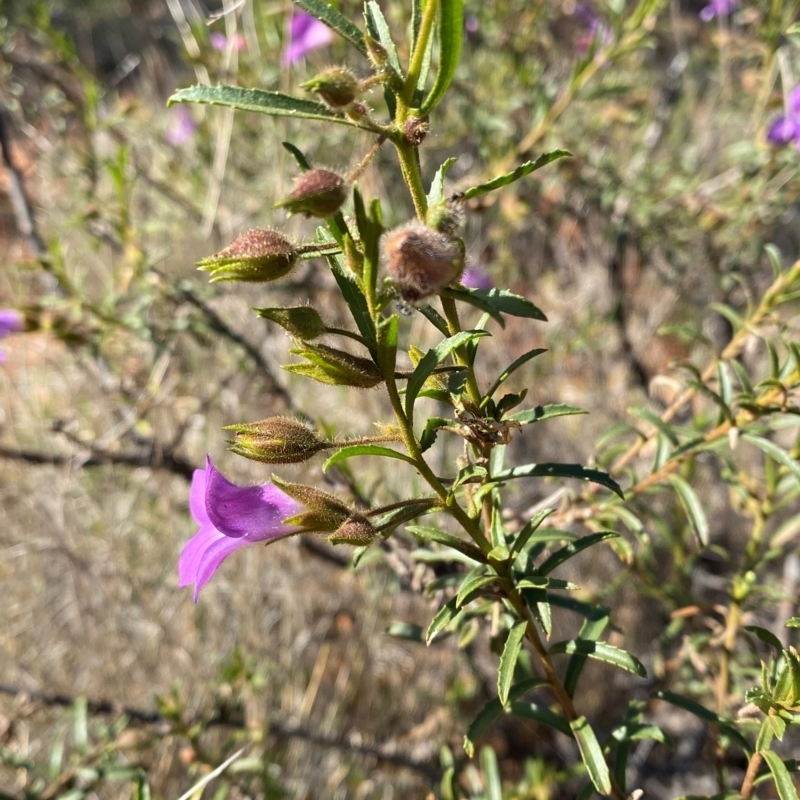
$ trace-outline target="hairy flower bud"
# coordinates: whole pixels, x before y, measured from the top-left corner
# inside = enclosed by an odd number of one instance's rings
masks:
[[[342,67],[330,67],[301,85],[304,90],[318,94],[325,103],[333,108],[339,108],[346,107],[356,99],[358,92],[359,82],[353,73]]]
[[[230,245],[218,253],[197,262],[198,268],[211,273],[211,282],[225,281],[269,282],[285,276],[296,263],[298,255],[296,249],[282,234],[270,229],[253,229],[240,234]]]
[[[228,426],[222,429],[232,431],[236,434],[236,439],[228,442],[232,445],[230,451],[253,460],[271,464],[304,462],[320,451],[330,447],[330,443],[320,438],[304,424],[298,420],[286,417],[272,417],[258,422]]]
[[[325,169],[315,168],[303,173],[296,178],[291,193],[282,201],[274,206],[286,208],[290,214],[302,213],[307,217],[318,217],[323,218],[331,215],[338,211],[347,199],[348,188],[344,179],[334,172]]]
[[[464,247],[462,242],[414,221],[389,232],[384,239],[382,245],[388,273],[404,301],[413,303],[434,294],[457,279],[463,269]]]
[[[463,199],[463,194],[456,194],[447,199],[431,205],[428,209],[426,216],[426,222],[428,226],[450,237],[456,236],[463,226],[464,222]]]
[[[356,513],[351,515],[342,525],[326,539],[333,544],[346,544],[354,546],[365,546],[370,544],[374,539],[376,535],[375,529],[368,519],[361,515]]]
[[[268,319],[284,328],[292,337],[304,341],[316,339],[328,330],[319,314],[310,305],[284,308],[280,307],[274,308],[261,308],[255,309],[259,317]]]
[[[324,345],[306,345],[290,349],[290,353],[304,357],[308,363],[303,363],[284,365],[282,368],[291,373],[300,374],[326,384],[362,388],[373,388],[383,381],[382,373],[373,361],[362,357],[354,356],[344,351]]]

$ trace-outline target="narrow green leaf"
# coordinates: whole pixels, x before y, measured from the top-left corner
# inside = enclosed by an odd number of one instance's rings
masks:
[[[495,698],[486,704],[469,726],[464,742],[464,749],[469,757],[473,757],[475,742],[504,711],[504,707],[499,698]],[[548,685],[544,679],[532,678],[518,683],[511,687],[508,693],[508,700],[513,703],[529,691]]]
[[[305,171],[312,169],[312,165],[302,151],[293,144],[285,140],[282,145],[295,159],[302,170]]]
[[[486,791],[484,796],[485,800],[502,800],[502,784],[497,756],[492,748],[488,746],[484,746],[481,750],[480,758],[484,784]]]
[[[446,320],[433,308],[429,305],[417,306],[417,310],[431,322],[445,337],[449,336],[449,329]]]
[[[494,190],[510,184],[560,158],[573,156],[569,151],[557,149],[541,155],[534,161],[526,162],[510,172],[492,179],[469,189],[465,192],[465,197],[469,199],[480,196]]]
[[[525,525],[517,535],[512,546],[512,555],[518,555],[523,549],[532,536],[548,516],[554,513],[555,509],[551,508],[545,508],[536,513]]]
[[[776,444],[769,440],[751,433],[742,433],[740,438],[752,443],[780,464],[786,467],[799,482],[800,480],[800,462],[792,458],[789,454]]]
[[[570,655],[575,654],[583,655],[618,667],[643,678],[647,677],[646,669],[638,659],[621,649],[604,642],[580,639],[575,639],[557,642],[551,645],[549,653],[554,654],[565,653]]]
[[[408,380],[406,391],[406,413],[410,423],[413,419],[414,403],[421,388],[434,369],[457,348],[475,339],[490,335],[487,331],[462,331],[446,339],[427,353],[421,360]]]
[[[442,99],[454,77],[460,56],[464,28],[463,13],[463,0],[439,0],[439,22],[438,26],[439,42],[439,64],[433,87],[420,108],[419,117],[429,114]]]
[[[324,0],[294,0],[294,4],[318,19],[337,33],[352,43],[363,55],[367,56],[367,50],[362,32],[332,5]]]
[[[470,464],[460,470],[456,475],[451,488],[454,490],[467,483],[479,483],[483,481],[487,474],[486,466],[475,464]]]
[[[455,426],[453,420],[437,417],[429,417],[420,436],[420,448],[423,453],[427,451],[435,442],[437,438],[438,431],[444,429],[453,429]]]
[[[572,415],[587,414],[588,412],[583,409],[568,405],[560,404],[549,404],[537,406],[534,408],[521,411],[506,417],[506,421],[513,421],[525,425],[558,417],[568,415]]]
[[[609,621],[609,613],[607,609],[597,609],[597,611],[586,618],[578,634],[578,640],[597,641],[605,629]],[[574,693],[580,676],[587,660],[587,656],[576,652],[569,660],[564,679],[564,686],[570,697],[574,697]]]
[[[507,290],[496,289],[485,289],[449,288],[441,291],[442,295],[449,297],[458,301],[474,305],[497,320],[502,322],[502,314],[542,321],[547,321],[546,317],[540,309],[528,300]]]
[[[498,689],[498,697],[504,708],[508,703],[515,669],[527,628],[527,622],[521,621],[513,626],[508,635],[499,664],[497,685]]]
[[[387,458],[392,458],[404,461],[411,464],[415,464],[414,460],[408,456],[402,453],[383,446],[371,444],[356,444],[339,449],[324,462],[321,468],[325,472],[332,466],[340,462],[356,456],[375,456]]]
[[[459,614],[456,602],[456,598],[453,597],[441,608],[433,618],[426,631],[425,639],[426,644],[430,644],[434,636],[448,625]]]
[[[397,52],[396,46],[392,38],[388,25],[380,8],[374,0],[369,0],[365,5],[365,18],[370,34],[383,46],[387,53],[389,64],[395,72],[398,78],[402,78],[402,72]]]
[[[791,776],[780,756],[770,750],[764,750],[761,754],[768,766],[776,786],[780,800],[799,800],[797,791],[794,786]]]
[[[706,547],[709,542],[709,525],[698,496],[690,485],[678,475],[672,474],[669,479],[685,510],[694,531],[701,546]]]
[[[398,341],[398,316],[393,314],[392,316],[379,320],[377,327],[377,360],[382,372],[385,376],[392,376],[395,371]]]
[[[547,349],[537,348],[529,351],[518,358],[501,373],[486,393],[485,398],[488,400],[495,392],[515,371],[526,363],[539,355],[547,352]]]
[[[783,650],[783,646],[779,639],[770,631],[760,626],[754,625],[744,626],[744,629],[753,633],[763,642],[774,648],[779,656]]]
[[[571,542],[551,555],[538,567],[537,572],[542,575],[547,574],[575,555],[583,550],[609,538],[618,538],[619,534],[612,531],[603,531],[585,536]]]
[[[484,566],[478,566],[463,581],[456,597],[456,606],[460,608],[475,597],[475,593],[480,589],[489,584],[497,580],[497,575],[491,574],[486,574]]]
[[[541,464],[530,464],[503,471],[493,476],[491,481],[496,482],[506,481],[517,478],[534,477],[559,477],[572,478],[594,482],[611,490],[624,499],[624,495],[620,486],[607,474],[601,471],[589,468],[576,464],[565,464],[543,463]]]
[[[609,795],[612,789],[610,773],[601,748],[591,727],[585,717],[581,717],[569,723],[581,755],[582,760],[587,769],[590,778],[597,791],[604,795]]]
[[[414,535],[426,540],[432,541],[452,548],[469,556],[480,563],[486,563],[486,558],[477,546],[454,535],[433,527],[413,525],[407,525],[406,530]]]
[[[701,719],[717,724],[727,721],[722,717],[690,699],[672,692],[659,690],[655,694],[656,697],[685,710]]]
[[[226,85],[209,86],[199,85],[177,90],[168,100],[168,105],[179,103],[198,103],[224,106],[240,110],[267,114],[273,116],[283,116],[312,119],[354,126],[354,122],[341,113],[332,110],[319,102],[292,97],[279,92],[274,92],[258,89],[247,89]]]
[[[572,738],[572,731],[568,721],[563,717],[551,711],[547,707],[534,703],[513,702],[510,707],[510,713],[516,716],[532,719],[537,722],[560,732]]]
[[[661,417],[646,408],[633,408],[628,411],[633,416],[645,420],[658,429],[673,445],[678,446],[679,442],[678,438],[673,428],[670,424],[663,421]]]
[[[444,198],[444,178],[452,165],[457,161],[457,157],[450,157],[445,160],[437,171],[431,184],[430,190],[427,196],[428,205],[429,207],[440,203]]]
[[[530,575],[518,581],[517,586],[520,590],[529,589],[549,589],[575,591],[580,588],[578,585],[563,579],[552,578],[536,575]]]

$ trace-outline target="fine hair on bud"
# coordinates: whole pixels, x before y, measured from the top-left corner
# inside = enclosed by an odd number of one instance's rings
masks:
[[[348,186],[344,178],[329,169],[315,168],[299,175],[294,181],[292,190],[288,196],[275,206],[285,208],[290,214],[301,213],[308,217],[325,218],[337,212],[347,199],[348,191]]]
[[[298,251],[287,238],[277,231],[270,229],[252,229],[241,234],[228,246],[216,254],[197,262],[198,269],[210,272],[212,282],[227,280],[257,282],[267,282],[283,277],[292,269],[298,258]]]
[[[414,220],[386,234],[382,242],[382,250],[389,276],[403,301],[409,303],[418,302],[451,284],[462,272],[464,260],[464,247],[462,242]]]
[[[323,71],[300,86],[307,91],[316,93],[329,106],[333,108],[342,108],[351,104],[357,97],[359,90],[359,81],[351,71],[343,67],[333,66]]]

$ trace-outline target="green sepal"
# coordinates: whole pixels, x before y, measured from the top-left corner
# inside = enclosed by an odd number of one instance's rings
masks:
[[[324,345],[302,344],[304,345],[288,349],[290,353],[305,358],[308,363],[282,365],[283,369],[289,372],[306,376],[324,384],[362,388],[373,388],[384,381],[380,369],[369,359],[352,355],[344,351]]]
[[[317,311],[309,306],[296,306],[298,307],[254,308],[259,317],[270,320],[283,328],[293,337],[304,341],[312,340],[317,338],[326,332],[327,328]]]

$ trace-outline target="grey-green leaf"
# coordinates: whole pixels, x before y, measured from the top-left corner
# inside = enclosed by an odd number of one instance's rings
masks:
[[[541,155],[534,161],[526,162],[510,172],[492,179],[469,189],[465,192],[465,197],[468,199],[480,196],[494,190],[510,184],[558,159],[572,155],[569,151],[557,149]]]
[[[366,455],[397,459],[412,464],[416,463],[410,457],[398,451],[389,448],[371,444],[357,444],[339,449],[324,462],[322,466],[323,472],[326,472],[329,468],[335,464],[355,456],[361,456]]]
[[[701,546],[706,547],[709,541],[709,525],[698,496],[689,484],[681,477],[673,474],[668,477],[684,508]]]
[[[168,100],[168,106],[177,103],[198,103],[225,106],[240,110],[261,113],[270,115],[312,119],[349,125],[355,124],[347,117],[318,102],[292,97],[279,92],[273,92],[260,89],[247,89],[226,85],[209,86],[198,85],[177,90]]]
[[[572,415],[587,414],[588,412],[580,408],[561,403],[556,404],[549,404],[537,406],[534,408],[520,411],[506,417],[506,421],[514,421],[524,425],[546,420],[567,415]]]
[[[453,79],[459,61],[464,30],[463,11],[463,0],[439,0],[439,18],[438,22],[439,44],[439,63],[434,85],[422,105],[419,115],[423,116],[430,113],[443,97]]]
[[[554,643],[550,648],[550,654],[562,653],[582,655],[608,663],[644,678],[648,677],[646,669],[638,659],[621,649],[607,643],[583,639],[574,639]]]
[[[597,791],[604,795],[609,795],[612,789],[610,773],[601,748],[593,731],[585,717],[581,717],[569,723],[581,754],[581,758],[587,769],[590,778]]]
[[[766,750],[761,753],[769,768],[776,786],[780,800],[799,800],[797,791],[794,786],[791,776],[780,756],[770,750]]]
[[[742,433],[741,438],[755,445],[765,453],[787,468],[800,483],[800,462],[794,459],[785,451],[777,445],[769,440],[751,433]]]
[[[513,626],[508,635],[500,661],[498,672],[498,697],[504,708],[508,703],[510,691],[518,658],[521,650],[527,627],[527,621],[520,621]]]
[[[493,482],[499,482],[517,478],[532,477],[559,477],[574,478],[597,483],[611,490],[624,499],[624,495],[621,486],[606,473],[576,464],[543,463],[541,464],[530,464],[503,471],[492,476]]]

